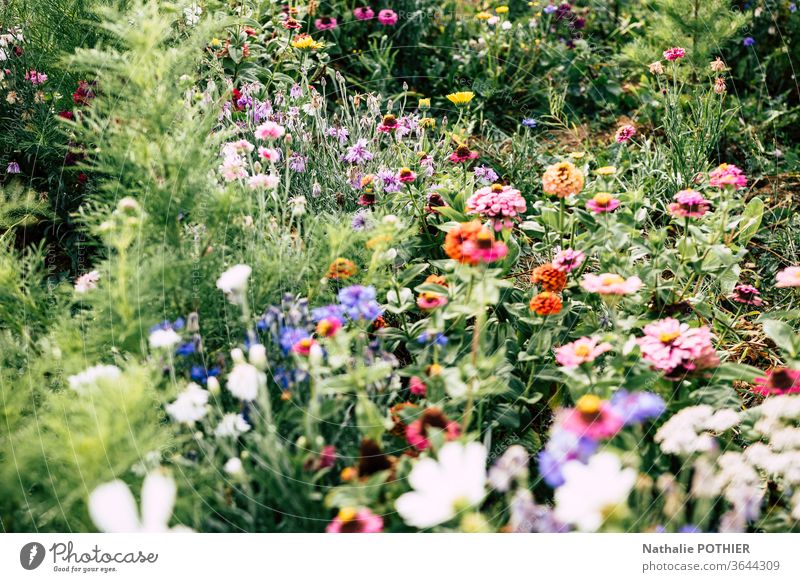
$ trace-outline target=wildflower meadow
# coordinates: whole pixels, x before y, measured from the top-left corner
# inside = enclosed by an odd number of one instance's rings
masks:
[[[795,532],[800,530],[800,88],[800,12],[787,0],[444,1],[236,0],[11,0],[0,7],[0,520],[3,532],[525,532]]]

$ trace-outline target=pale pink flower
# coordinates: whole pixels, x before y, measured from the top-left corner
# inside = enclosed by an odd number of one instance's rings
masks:
[[[640,289],[642,285],[641,281],[638,276],[633,276],[626,279],[618,274],[610,273],[604,273],[599,275],[589,274],[584,275],[580,285],[588,292],[596,292],[605,295],[624,295],[634,293]]]
[[[478,189],[466,202],[467,214],[477,214],[491,220],[494,230],[499,231],[505,228],[512,228],[514,221],[519,219],[519,215],[526,211],[526,203],[519,190],[506,185],[495,184]]]
[[[254,130],[254,135],[257,139],[266,140],[277,140],[285,134],[285,128],[277,123],[270,121],[265,121]]]
[[[83,294],[96,288],[100,278],[100,273],[95,270],[84,274],[77,278],[74,285],[74,288],[77,293]]]
[[[268,148],[261,146],[258,149],[258,156],[262,159],[266,161],[274,163],[280,161],[281,154],[279,150],[272,148]]]
[[[612,349],[612,345],[606,342],[598,343],[599,339],[588,337],[584,337],[572,342],[564,345],[555,349],[555,357],[557,362],[562,366],[568,368],[574,368],[586,363],[592,362],[600,355]]]
[[[558,252],[553,259],[552,264],[556,269],[567,273],[579,267],[585,261],[585,253],[571,249],[565,249]]]
[[[647,325],[643,330],[646,335],[638,340],[643,359],[651,364],[657,369],[664,372],[667,377],[680,377],[692,371],[715,367],[719,364],[719,360],[713,347],[709,328],[705,326],[694,328],[673,318],[667,318]]]
[[[790,266],[777,273],[776,278],[776,287],[780,288],[793,287],[800,287],[800,266]]]
[[[660,60],[649,64],[649,70],[651,74],[660,75],[664,73],[664,69],[663,65]]]
[[[674,198],[675,202],[668,204],[668,210],[671,215],[681,218],[699,218],[709,211],[710,207],[710,202],[704,198],[702,194],[692,189],[687,189],[677,193]]]
[[[244,166],[244,160],[238,156],[234,155],[225,158],[219,169],[220,172],[225,180],[229,182],[248,177],[247,169]]]
[[[267,174],[255,174],[248,179],[248,185],[252,190],[263,189],[275,189],[280,183],[280,177],[275,175]]]

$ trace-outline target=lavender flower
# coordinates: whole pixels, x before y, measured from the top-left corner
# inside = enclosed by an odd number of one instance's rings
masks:
[[[647,420],[656,418],[662,414],[666,408],[664,400],[657,394],[650,392],[637,392],[631,393],[625,390],[620,390],[611,397],[611,405],[614,410],[624,421],[625,425],[638,424]]]
[[[481,165],[474,168],[475,179],[485,184],[490,184],[495,182],[498,178],[498,174],[491,168],[485,165]]]
[[[400,191],[403,186],[397,177],[396,173],[391,170],[383,169],[378,172],[378,177],[382,182],[384,193],[394,193]]]
[[[352,146],[348,150],[343,156],[343,160],[349,163],[359,165],[364,163],[373,159],[373,154],[367,150],[367,139],[361,138]]]
[[[9,174],[17,174],[21,173],[21,169],[19,165],[16,161],[12,161],[8,164],[6,172]]]
[[[383,312],[376,300],[376,289],[372,286],[353,285],[340,290],[338,294],[339,301],[347,316],[354,320],[363,319],[369,321],[373,321]]]
[[[307,157],[295,151],[289,158],[289,165],[290,169],[296,172],[301,173],[305,172],[306,168]]]

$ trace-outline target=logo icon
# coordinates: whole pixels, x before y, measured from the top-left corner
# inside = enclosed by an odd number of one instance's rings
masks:
[[[36,542],[30,542],[23,546],[20,552],[20,562],[23,568],[27,570],[33,570],[40,566],[44,559],[46,554],[44,546],[40,543]]]

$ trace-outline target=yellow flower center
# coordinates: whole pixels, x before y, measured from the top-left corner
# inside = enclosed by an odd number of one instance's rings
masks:
[[[356,508],[349,507],[341,508],[338,515],[339,519],[344,523],[351,522],[356,518],[357,512]]]
[[[624,278],[617,274],[605,274],[601,276],[601,281],[604,286],[608,286],[616,284],[624,283]]]
[[[576,404],[576,409],[582,414],[592,415],[600,412],[602,401],[597,395],[588,394],[581,397]]]
[[[591,351],[588,345],[582,344],[575,347],[574,352],[576,356],[582,357],[586,357],[590,355]]]
[[[663,343],[669,343],[673,341],[681,335],[680,331],[674,331],[672,332],[664,332],[659,335],[659,340]]]
[[[593,197],[594,202],[601,206],[606,206],[612,201],[613,197],[610,193],[606,192],[600,192]]]

